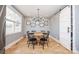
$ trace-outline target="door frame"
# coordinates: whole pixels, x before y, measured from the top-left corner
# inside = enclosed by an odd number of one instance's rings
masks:
[[[71,4],[70,8],[71,6],[71,51],[73,54],[73,9]]]

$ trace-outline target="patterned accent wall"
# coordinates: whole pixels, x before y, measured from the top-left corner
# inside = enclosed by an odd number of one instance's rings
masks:
[[[39,21],[35,20],[34,19],[29,17],[30,18],[25,18],[26,22],[26,31],[30,30],[28,31],[34,30],[39,31],[43,30],[48,31],[49,29],[49,19],[45,18],[46,19],[40,19]]]

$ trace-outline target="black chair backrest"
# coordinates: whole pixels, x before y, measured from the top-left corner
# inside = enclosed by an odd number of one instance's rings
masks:
[[[27,31],[27,35],[29,32],[30,31]]]
[[[27,37],[29,33],[29,32],[30,31],[25,32],[27,33]]]
[[[49,33],[43,33],[43,37],[47,39],[48,37],[49,39]]]
[[[47,31],[48,35],[50,32],[51,31]]]
[[[37,32],[34,30],[32,30],[32,32]]]
[[[31,39],[29,38],[34,38],[34,33],[28,33],[28,38]]]
[[[44,29],[43,31],[42,29],[41,32],[45,33]]]

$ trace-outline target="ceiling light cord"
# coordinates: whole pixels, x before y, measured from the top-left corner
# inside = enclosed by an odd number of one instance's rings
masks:
[[[39,17],[39,9],[40,11],[39,7],[37,10],[38,14],[38,19]]]

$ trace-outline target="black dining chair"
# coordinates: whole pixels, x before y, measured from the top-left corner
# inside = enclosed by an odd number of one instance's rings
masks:
[[[48,35],[50,32],[51,31],[47,31]]]
[[[33,50],[36,43],[37,45],[37,40],[34,35],[34,33],[28,33],[28,48],[31,43],[33,46]]]
[[[37,31],[33,30],[30,32],[34,32],[33,33]]]
[[[29,31],[26,32],[28,38],[29,35]],[[27,42],[28,44],[28,39]]]
[[[43,30],[40,31],[43,33],[45,33],[45,31]]]
[[[43,37],[40,39],[40,43],[43,47],[44,50],[44,46],[46,43],[48,47],[48,43],[49,33],[43,33]]]
[[[26,32],[27,36],[28,36],[29,31]]]

